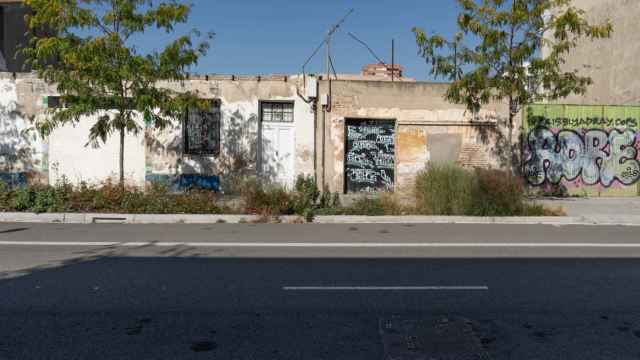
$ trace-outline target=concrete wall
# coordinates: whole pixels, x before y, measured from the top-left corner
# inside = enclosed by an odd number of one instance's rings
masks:
[[[432,83],[399,83],[364,81],[332,81],[332,100],[330,113],[319,105],[317,110],[318,126],[316,134],[318,144],[324,144],[317,153],[318,177],[333,192],[345,192],[345,120],[352,118],[385,119],[395,120],[395,190],[401,192],[410,191],[416,175],[430,161],[453,162],[470,167],[503,167],[508,163],[508,155],[504,149],[504,121],[498,114],[507,114],[506,108],[498,104],[488,105],[475,120],[461,105],[450,104],[443,98],[448,84]],[[321,95],[329,93],[328,81],[321,81],[318,88]]]
[[[297,77],[241,77],[213,76],[208,79],[204,78],[190,80],[182,84],[175,83],[162,85],[179,90],[197,91],[200,97],[221,100],[222,121],[221,128],[221,156],[198,156],[184,154],[182,124],[178,122],[173,127],[160,131],[149,129],[146,133],[146,176],[148,181],[168,181],[172,182],[207,181],[198,176],[218,178],[223,192],[233,192],[241,181],[250,176],[258,175],[258,157],[260,149],[259,132],[259,101],[283,100],[294,101],[295,154],[294,173],[299,174],[313,174],[314,124],[312,107],[298,97],[296,91]],[[276,174],[261,174],[265,180],[270,180]]]
[[[640,16],[640,0],[573,0],[574,5],[587,11],[588,19],[599,23],[609,18],[615,27],[611,39],[593,41],[587,40],[581,41],[578,47],[572,51],[564,67],[566,71],[578,70],[582,74],[592,77],[594,83],[585,96],[572,96],[560,102],[574,104],[584,104],[635,105],[640,104],[640,62],[638,58],[640,54],[640,31],[638,31],[638,20]]]

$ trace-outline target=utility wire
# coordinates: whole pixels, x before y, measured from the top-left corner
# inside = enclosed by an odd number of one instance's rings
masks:
[[[348,35],[361,44],[373,55],[373,57],[377,59],[380,64],[386,64],[381,58],[377,56],[377,55],[365,42],[361,40],[352,33],[350,32],[349,31]]]

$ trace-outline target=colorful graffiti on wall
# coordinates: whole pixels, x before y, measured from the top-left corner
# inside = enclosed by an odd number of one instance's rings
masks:
[[[523,170],[527,181],[530,185],[536,187],[562,184],[569,189],[601,192],[615,192],[620,195],[637,195],[640,188],[640,107],[610,106],[538,105],[533,105],[526,110],[524,123],[525,131]]]

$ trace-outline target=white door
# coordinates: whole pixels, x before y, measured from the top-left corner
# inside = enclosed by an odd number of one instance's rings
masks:
[[[295,147],[294,128],[292,124],[284,123],[263,123],[262,134],[262,176],[268,180],[292,188],[294,183],[294,149]]]

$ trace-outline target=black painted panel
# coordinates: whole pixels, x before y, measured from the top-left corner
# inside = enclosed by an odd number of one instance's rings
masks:
[[[345,131],[346,144],[345,159],[345,189],[346,193],[394,191],[395,158],[395,121],[391,120],[356,119],[347,119]]]

